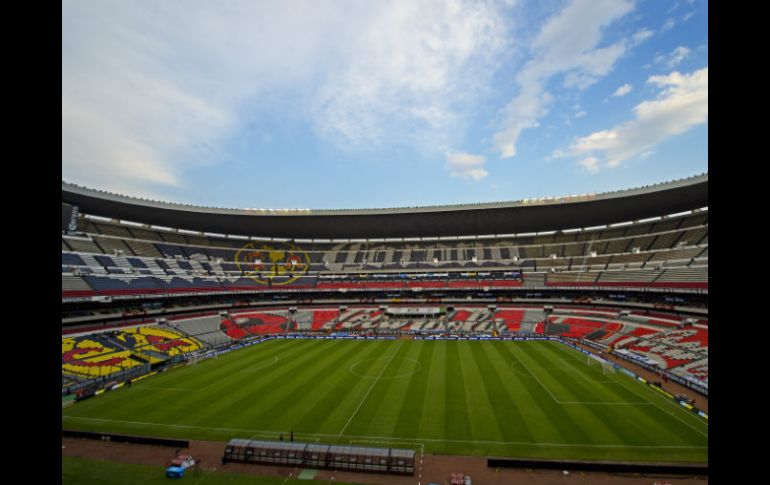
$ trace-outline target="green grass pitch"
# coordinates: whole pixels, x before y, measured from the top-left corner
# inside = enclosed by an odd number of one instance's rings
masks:
[[[707,422],[623,373],[609,372],[586,356],[558,342],[540,341],[288,340],[276,339],[150,378],[63,409],[62,424],[66,428],[171,437],[226,441],[232,438],[274,439],[293,431],[297,440],[377,446],[410,447],[428,453],[579,459],[707,462],[708,430]]]

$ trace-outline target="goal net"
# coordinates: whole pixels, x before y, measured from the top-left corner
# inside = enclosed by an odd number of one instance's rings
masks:
[[[615,367],[609,362],[599,357],[592,354],[586,354],[586,362],[588,366],[601,368],[602,373],[607,374],[616,372]]]

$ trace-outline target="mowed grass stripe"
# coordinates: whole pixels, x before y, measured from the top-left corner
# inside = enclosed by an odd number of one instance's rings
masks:
[[[494,352],[493,345],[489,345],[485,342],[478,342],[477,345],[472,345],[472,350],[479,367],[483,373],[484,388],[492,410],[496,415],[497,427],[502,441],[534,441],[535,438],[514,403],[518,399],[510,394],[511,387],[504,382],[500,373],[509,374],[509,367],[502,362],[498,353]]]
[[[261,404],[255,407],[255,413],[260,414],[265,408],[288,394],[286,387],[290,387],[293,379],[301,377],[311,369],[315,369],[318,365],[323,366],[328,358],[332,358],[336,354],[345,352],[351,342],[339,342],[340,345],[335,345],[331,342],[325,341],[320,341],[312,348],[299,355],[287,360],[288,364],[278,373],[270,375],[240,392],[236,392],[234,400],[223,411],[238,410],[244,406],[248,406],[256,398],[260,398]],[[262,416],[262,419],[254,418],[249,421],[258,424],[261,429],[274,429],[273,424],[274,416]]]
[[[463,342],[467,345],[460,345],[459,352],[465,387],[467,392],[468,414],[471,425],[472,439],[477,440],[485,437],[491,441],[505,441],[500,430],[505,424],[505,420],[498,417],[501,409],[496,409],[490,397],[491,388],[487,374],[489,369],[479,367],[476,356],[480,342]]]
[[[549,392],[538,382],[534,379],[536,374],[532,374],[533,380],[524,383],[535,398],[534,406],[539,407],[543,412],[544,418],[533,423],[532,428],[542,428],[541,434],[554,433],[559,434],[560,440],[550,442],[573,443],[593,443],[591,436],[595,430],[575,422],[572,415],[568,413],[566,407],[555,402]],[[528,341],[525,345],[509,345],[503,346],[517,362],[524,363]],[[525,371],[530,372],[525,366]]]
[[[555,377],[560,384],[564,384],[564,388],[568,391],[569,400],[574,402],[595,403],[599,405],[605,404],[611,407],[615,404],[628,405],[633,406],[637,402],[641,406],[647,405],[646,401],[639,399],[605,375],[601,367],[591,366],[581,359],[570,358],[570,354],[582,355],[560,343],[550,342],[540,353],[542,357],[547,358],[548,363],[544,368],[549,374]],[[558,362],[554,368],[552,362]]]
[[[281,372],[282,367],[286,366],[294,356],[302,354],[308,346],[297,346],[296,348],[281,341],[271,341],[249,348],[244,354],[244,358],[240,365],[234,365],[230,362],[226,362],[222,369],[218,368],[204,374],[194,381],[200,386],[200,392],[182,396],[174,395],[175,401],[159,409],[157,417],[164,422],[179,422],[180,416],[184,416],[185,422],[193,424],[209,423],[212,419],[223,419],[225,423],[227,414],[221,411],[233,401],[236,391],[251,388],[255,383],[275,373]]]
[[[152,388],[169,387],[175,389],[189,389],[195,391],[207,388],[211,384],[219,382],[241,372],[247,372],[252,366],[272,360],[280,355],[288,349],[294,350],[294,345],[289,341],[275,339],[246,348],[241,356],[238,351],[224,354],[215,358],[208,359],[175,371],[173,375],[167,373],[143,382],[142,384]],[[301,344],[295,347],[303,347]],[[309,342],[304,345],[308,346]]]
[[[346,367],[351,358],[363,349],[355,345],[344,345],[338,348],[335,345],[334,352],[325,351],[313,362],[311,367],[289,375],[284,379],[278,387],[269,389],[265,392],[255,395],[255,400],[252,405],[233,415],[233,423],[271,423],[273,428],[289,430],[293,428],[295,413],[301,412],[301,409],[313,404],[313,397],[316,392],[323,389],[326,379],[331,374],[335,374]]]
[[[549,342],[537,351],[542,357],[547,358],[547,364],[543,365],[548,373],[558,378],[559,382],[567,384],[568,395],[562,395],[552,390],[561,400],[575,402],[616,403],[624,403],[641,402],[631,396],[619,396],[617,392],[619,387],[610,378],[603,374],[601,365],[589,365],[587,361],[588,356],[580,355],[583,359],[566,358],[559,347],[569,352],[569,349],[558,343]]]
[[[424,443],[428,453],[491,454],[534,457],[670,461],[707,459],[707,438],[693,431],[688,434],[689,418],[698,419],[620,372],[606,376],[617,383],[590,382],[605,379],[600,367],[586,366],[578,352],[553,342],[399,341],[358,341],[274,340],[154,377],[63,410],[64,427],[186,438],[226,440],[234,437],[277,438],[279,432],[295,431],[295,437],[347,444],[352,439]],[[520,362],[525,362],[542,379],[554,378],[581,389],[592,385],[605,400],[655,401],[657,406],[558,404]],[[598,415],[611,428],[628,429],[611,436],[594,422]],[[191,391],[152,390],[158,383]],[[67,419],[68,414],[85,416],[84,420]],[[241,402],[239,407],[228,409],[233,400]],[[568,396],[571,389],[557,390],[552,390]],[[630,409],[643,410],[643,414],[634,416]],[[666,429],[655,430],[660,420]],[[117,408],[125,418],[115,418]],[[539,353],[528,357],[525,350]],[[356,376],[349,368],[355,365]]]
[[[365,375],[369,376],[369,379],[360,379],[365,385],[365,391],[357,396],[357,401],[355,407],[353,407],[339,432],[340,436],[349,431],[351,425],[355,426],[359,423],[367,423],[359,416],[363,408],[366,414],[365,407],[373,392],[375,392],[381,384],[381,376],[388,370],[396,356],[403,350],[403,341],[385,341],[385,355],[379,359],[374,361],[375,363]],[[355,434],[355,431],[350,431],[349,434]],[[358,424],[359,428],[362,425]]]
[[[188,385],[185,378],[177,378],[176,373],[189,368],[176,369],[160,375],[151,377],[136,384],[130,388],[124,387],[119,390],[108,393],[96,399],[88,400],[68,409],[66,415],[95,416],[106,419],[132,421],[145,421],[178,423],[185,417],[194,417],[200,409],[191,405],[194,399],[206,399],[212,402],[221,396],[204,392],[165,392],[154,388],[164,382],[175,384],[177,379]],[[273,341],[259,344],[240,351],[242,359],[236,359],[230,362],[240,362],[241,366],[269,354],[263,352],[278,342]],[[80,422],[78,427],[90,429],[113,429],[117,426],[97,422],[84,426]],[[135,426],[117,425],[118,431],[138,432]],[[196,380],[204,378],[213,368],[209,365],[207,369],[199,364],[193,367],[205,369],[201,377],[195,376]],[[140,432],[152,435],[158,429],[148,426]],[[221,364],[224,359],[213,359],[211,364]]]
[[[528,423],[527,428],[534,437],[536,442],[559,443],[579,442],[582,438],[582,434],[573,434],[551,421],[562,419],[560,415],[563,411],[559,410],[554,414],[552,397],[535,381],[535,379],[523,365],[515,350],[518,345],[510,342],[496,342],[494,348],[508,364],[510,371],[509,387],[514,395],[514,402],[521,415]]]
[[[208,387],[209,392],[182,394],[173,396],[174,400],[170,402],[168,393],[160,392],[150,393],[157,399],[153,404],[153,412],[135,413],[134,416],[141,416],[141,419],[125,419],[125,421],[141,421],[185,425],[200,425],[200,428],[231,428],[223,425],[223,421],[227,421],[228,409],[237,406],[243,407],[242,394],[280,384],[279,380],[289,372],[316,361],[320,353],[331,350],[332,354],[340,350],[344,344],[354,345],[354,342],[336,342],[336,343],[301,341],[310,344],[310,352],[306,352],[303,345],[281,349],[285,353],[279,362],[293,362],[288,371],[284,369],[281,373],[267,382],[255,387],[256,382],[252,375],[247,383],[233,382],[224,382],[217,385],[214,392],[214,383]],[[255,359],[253,353],[258,346],[242,350],[242,355],[247,363]],[[205,433],[207,437],[227,435],[232,433],[210,430]],[[108,411],[97,414],[102,418],[120,420]],[[121,400],[118,404],[135,410],[132,400]],[[273,429],[269,423],[259,422],[256,429]],[[103,428],[110,425],[92,423],[90,428]],[[135,425],[118,425],[122,428],[128,428],[137,433]],[[104,398],[110,397],[119,398],[118,393],[107,393]],[[174,430],[174,435],[184,435],[180,430]],[[154,429],[146,429],[151,435]],[[97,401],[91,400],[81,404],[85,404]],[[216,426],[207,426],[214,422]],[[271,373],[277,369],[270,368]],[[323,344],[328,344],[325,349]]]
[[[371,403],[377,400],[375,394],[378,388],[386,382],[380,379],[386,372],[401,349],[391,341],[382,341],[377,345],[374,353],[362,360],[357,359],[349,362],[345,372],[349,388],[356,386],[356,392],[345,392],[341,396],[345,397],[343,406],[338,405],[340,412],[329,428],[330,432],[349,434],[366,434],[359,432],[364,430],[367,423],[367,410]],[[356,342],[359,346],[364,346],[371,342]]]
[[[370,418],[367,434],[370,435],[382,430],[383,434],[395,437],[406,437],[415,436],[422,413],[423,394],[425,390],[425,371],[421,362],[425,346],[415,342],[403,346],[399,354],[383,376],[387,381],[370,398],[371,404],[367,406],[367,414]],[[369,409],[375,409],[374,415],[369,415]]]
[[[659,395],[647,386],[643,385],[632,378],[622,373],[607,374],[617,384],[608,387],[614,391],[624,391],[622,395],[635,402],[648,402],[643,406],[631,406],[635,410],[613,408],[614,416],[608,416],[608,421],[610,425],[625,432],[634,428],[636,432],[635,439],[629,439],[628,443],[636,443],[641,442],[640,437],[646,435],[648,443],[664,442],[673,444],[678,443],[685,445],[707,446],[707,438],[696,431],[682,425],[682,418],[700,420],[696,416],[680,408],[668,399]],[[645,391],[664,401],[673,408],[669,413],[654,404],[653,400],[644,397]],[[579,353],[563,345],[558,345],[554,348],[566,355]],[[698,426],[705,427],[704,422],[698,421]]]
[[[417,341],[411,346],[415,351],[408,354],[408,358],[414,359],[419,363],[419,367],[409,378],[408,382],[400,384],[405,386],[406,391],[396,418],[392,434],[395,436],[411,438],[421,436],[425,413],[431,413],[435,411],[425,407],[429,385],[429,377],[431,373],[431,362],[436,347],[431,341]]]
[[[378,341],[351,342],[352,345],[370,346],[371,353],[367,353],[364,358],[360,360],[355,369],[358,374],[373,377],[363,378],[349,372],[349,368],[339,371],[344,373],[347,385],[334,408],[330,410],[328,419],[330,432],[339,434],[349,426],[360,409],[371,391],[373,385],[377,385],[378,380],[376,378],[388,363],[394,350],[392,341],[382,340]]]
[[[317,388],[314,394],[308,395],[309,405],[294,418],[295,429],[308,430],[331,435],[336,435],[350,416],[339,410],[344,399],[349,396],[355,383],[363,381],[372,382],[354,375],[350,371],[351,366],[355,365],[356,372],[362,373],[372,369],[376,363],[376,359],[382,356],[387,348],[382,342],[370,341],[351,341],[347,342],[356,352],[338,364],[337,372],[330,372],[323,381],[323,385]]]
[[[383,370],[382,374],[358,412],[352,420],[346,432],[361,435],[374,435],[399,436],[397,429],[399,415],[405,401],[411,375],[407,375],[412,367],[407,359],[411,359],[419,353],[419,348],[415,345],[404,345],[404,340],[392,343],[394,348],[387,353],[394,356],[383,363],[388,365]]]
[[[533,346],[522,346],[523,361],[527,369],[535,376],[537,381],[548,390],[553,399],[561,403],[584,402],[595,401],[585,390],[587,382],[583,379],[579,380],[569,374],[576,371],[574,365],[569,368],[569,372],[565,373],[562,367],[563,363],[554,359],[548,350],[551,342],[535,342]]]
[[[445,437],[456,439],[471,439],[472,433],[469,418],[468,400],[463,377],[459,351],[460,341],[444,341],[447,349],[445,371],[446,390],[445,397]]]
[[[107,393],[98,399],[91,399],[67,410],[67,414],[76,415],[94,415],[119,420],[130,420],[136,416],[159,415],[166,414],[178,417],[184,414],[190,414],[190,410],[195,410],[217,398],[217,395],[206,392],[200,392],[191,386],[196,385],[200,388],[218,381],[208,376],[220,374],[217,364],[230,369],[242,368],[265,359],[272,359],[283,347],[279,341],[269,341],[244,349],[240,359],[210,359],[212,364],[204,367],[203,363],[166,372],[136,383],[130,388],[123,387],[118,391]],[[164,387],[178,387],[190,388],[188,392],[180,391],[170,392],[164,391]],[[189,374],[191,368],[199,369],[201,374]]]
[[[142,413],[143,417],[152,417],[152,421],[170,423],[205,424],[224,417],[218,411],[219,407],[225,406],[230,398],[226,393],[235,385],[236,377],[247,376],[247,374],[238,374],[238,370],[247,367],[257,366],[264,367],[269,362],[273,362],[268,368],[263,369],[263,372],[273,372],[281,365],[280,361],[276,362],[273,353],[276,349],[271,347],[269,353],[267,347],[244,353],[244,367],[236,367],[228,366],[227,374],[223,375],[218,371],[215,376],[207,373],[196,379],[200,388],[200,392],[188,393],[155,393],[170,400],[161,403],[154,409],[150,409]],[[249,379],[254,379],[254,374],[248,374]]]
[[[425,411],[421,417],[419,429],[417,436],[435,439],[447,439],[447,429],[446,420],[447,412],[446,408],[447,382],[447,341],[425,341],[424,343],[432,349],[432,353],[429,358],[422,363],[427,364],[426,373],[427,383],[422,407]]]
[[[616,372],[606,375],[617,384],[610,387],[613,391],[617,391],[630,402],[648,402],[650,408],[656,408],[664,414],[676,421],[678,417],[695,428],[693,436],[704,436],[697,431],[701,430],[707,434],[707,425],[703,420],[692,413],[685,410],[666,397],[659,394],[647,386],[620,372]],[[575,350],[561,344],[554,343],[556,350],[569,358],[579,358],[580,354]],[[659,423],[663,422],[666,430],[678,430],[683,423],[679,421],[680,425],[675,425],[673,421],[666,418],[662,419],[657,413],[654,417],[655,422]],[[665,404],[668,406],[658,406],[658,404]],[[682,438],[681,434],[675,435]]]
[[[230,416],[237,416],[245,408],[250,408],[256,400],[276,389],[280,388],[290,375],[301,371],[306,365],[310,365],[321,357],[324,351],[323,346],[314,346],[307,349],[286,349],[279,359],[278,365],[267,366],[261,373],[239,373],[230,379],[223,379],[214,382],[208,386],[205,393],[196,393],[188,409],[196,412],[192,414],[185,413],[179,423],[204,425],[214,420],[222,425],[237,423]]]
[[[672,444],[677,443],[690,444],[680,439],[677,434],[666,428],[656,419],[657,413],[653,407],[648,404],[633,404],[629,405],[613,404],[604,405],[591,403],[598,402],[620,403],[627,402],[643,402],[637,397],[631,397],[634,401],[628,401],[616,392],[617,384],[574,379],[563,382],[573,384],[573,388],[577,386],[584,387],[588,390],[589,400],[591,395],[595,396],[592,400],[580,407],[574,405],[570,406],[570,410],[584,416],[590,415],[591,422],[599,422],[602,433],[606,438],[608,443],[651,444],[663,442]],[[559,355],[564,355],[562,344],[554,343],[542,355],[555,358]],[[593,374],[598,372],[593,368],[574,360],[574,372],[585,372],[585,369],[592,369]],[[564,347],[565,352],[578,352]]]
[[[663,435],[658,435],[656,439],[651,440],[640,431],[635,423],[642,409],[650,406],[640,406],[581,404],[575,404],[576,401],[569,401],[573,404],[562,404],[566,414],[570,416],[571,420],[561,424],[582,428],[589,434],[588,443],[601,445],[614,444],[619,445],[638,444],[642,443],[653,446],[657,443],[665,443]],[[553,372],[548,366],[552,363],[547,357],[546,353],[541,350],[534,350],[530,355],[540,366],[533,362],[529,364],[533,372],[537,373],[542,384],[551,386],[552,393],[563,396],[568,399],[575,399],[579,394],[574,391],[574,387],[602,387],[605,383],[597,383],[591,384],[586,381],[580,381],[565,379],[562,372]],[[633,459],[634,454],[623,450],[604,449],[598,448],[591,453],[598,459],[607,459],[620,455],[628,459]]]
[[[522,347],[529,369],[538,376],[539,380],[544,386],[548,386],[553,394],[566,402],[573,403],[581,401],[581,395],[580,388],[588,387],[588,383],[567,378],[563,372],[550,370],[553,363],[546,350],[550,342],[545,342],[537,347]],[[584,443],[590,443],[619,444],[625,442],[619,430],[612,429],[604,419],[605,406],[601,406],[601,411],[595,406],[569,404],[563,407],[567,415],[571,417],[570,424],[591,431]],[[602,384],[594,384],[591,388],[598,387]]]
[[[707,423],[701,418],[683,408],[668,398],[660,394],[653,390],[648,386],[642,384],[628,376],[621,375],[617,377],[619,383],[628,389],[641,399],[647,399],[659,413],[659,422],[665,426],[681,430],[690,436],[695,440],[700,440],[707,441],[708,433]]]
[[[594,381],[603,384],[600,388],[606,397],[606,402],[646,402],[619,384],[615,378],[617,372],[611,372],[606,374],[602,365],[598,362],[596,362],[591,359],[592,365],[588,364],[590,357],[575,350],[570,348],[563,344],[553,342],[548,351],[552,356],[561,358],[563,363],[577,371],[582,378],[589,382]]]
[[[509,349],[511,345],[507,342],[492,342],[492,345],[484,346],[484,350],[490,355],[489,360],[495,368],[503,383],[502,387],[506,390],[508,399],[505,411],[513,416],[514,429],[517,439],[508,441],[517,441],[519,437],[525,437],[520,441],[543,442],[562,442],[564,438],[556,428],[536,425],[549,419],[537,398],[531,391],[537,386],[533,379],[524,377],[520,374],[513,371],[512,364],[516,361]]]
[[[597,390],[597,396],[601,395],[611,401],[643,402],[648,403],[643,405],[619,406],[602,406],[602,411],[608,426],[619,431],[624,436],[624,442],[641,444],[661,442],[699,445],[703,444],[701,439],[687,432],[683,433],[682,427],[671,423],[669,418],[661,415],[661,411],[647,401],[623,386],[617,379],[622,379],[633,385],[639,384],[623,374],[619,375],[611,374],[613,385],[601,384],[594,386]],[[577,354],[578,352],[561,344],[555,344],[552,349],[552,353],[557,353],[569,358],[569,354]],[[594,367],[585,367],[596,373],[600,372]],[[582,370],[580,366],[576,364],[576,368]],[[588,403],[588,407],[596,407]]]

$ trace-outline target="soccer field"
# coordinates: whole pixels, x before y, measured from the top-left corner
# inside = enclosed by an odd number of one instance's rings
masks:
[[[65,428],[224,441],[234,438],[277,439],[293,430],[296,440],[376,446],[409,447],[429,453],[557,458],[662,461],[707,461],[708,427],[705,421],[625,374],[612,371],[561,343],[546,341],[274,340],[165,373],[62,409],[62,424]]]

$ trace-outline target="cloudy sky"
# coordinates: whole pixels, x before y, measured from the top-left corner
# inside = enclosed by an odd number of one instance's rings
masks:
[[[439,0],[269,0],[221,1],[179,0],[64,0],[62,4],[62,178],[67,182],[134,196],[202,205],[241,208],[331,208],[394,207],[495,201],[618,190],[690,176],[708,171],[708,5],[706,0]]]

